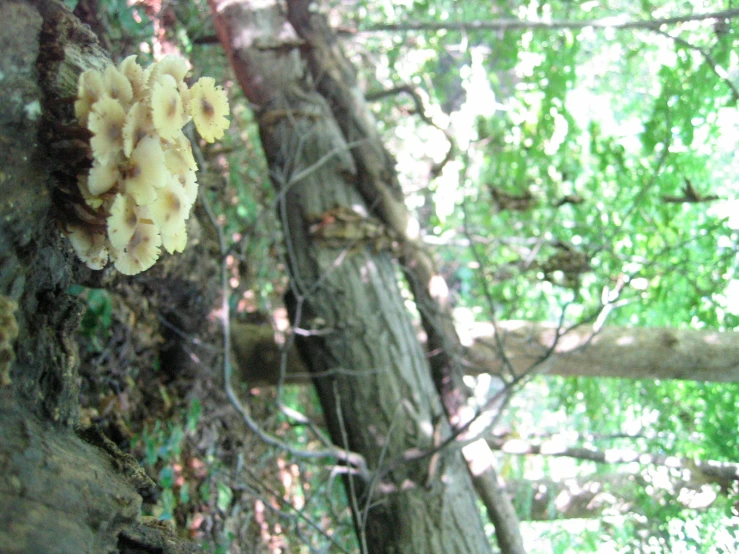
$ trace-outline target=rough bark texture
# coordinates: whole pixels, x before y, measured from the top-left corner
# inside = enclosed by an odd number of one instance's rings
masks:
[[[141,493],[152,494],[153,486],[133,460],[91,429],[73,431],[79,412],[78,354],[74,335],[82,313],[81,302],[67,293],[69,286],[81,280],[102,282],[78,265],[50,214],[58,205],[58,188],[74,183],[74,154],[81,151],[72,124],[69,98],[76,94],[77,78],[82,70],[109,62],[93,35],[60,3],[50,0],[0,2],[0,68],[4,94],[0,109],[0,304],[4,309],[0,317],[0,449],[0,551],[5,552],[83,553],[118,552],[196,552],[200,549],[139,519]]]
[[[230,57],[239,80],[250,101],[257,106],[262,142],[282,201],[279,210],[285,232],[292,283],[292,315],[295,326],[321,331],[300,343],[312,372],[334,372],[330,376],[314,379],[334,442],[364,455],[372,471],[412,450],[433,447],[435,427],[445,436],[449,430],[421,348],[416,339],[395,280],[395,271],[389,254],[364,245],[348,250],[324,245],[309,232],[309,218],[339,206],[368,208],[355,186],[357,167],[346,138],[340,129],[325,98],[314,89],[297,46],[301,42],[275,3],[212,0],[219,36]],[[393,465],[381,483],[352,482],[359,503],[355,519],[361,540],[374,552],[460,553],[489,551],[465,465],[458,452],[443,452],[435,472],[430,472],[428,459]],[[301,179],[294,177],[308,168]],[[367,519],[362,515],[368,502]]]
[[[83,442],[64,430],[47,425],[12,401],[8,389],[0,392],[0,419],[0,458],[3,470],[0,474],[0,504],[3,516],[0,526],[0,551],[5,553],[60,552],[116,552],[119,532],[135,523],[141,504],[141,498],[129,483],[113,469],[110,458],[103,451]]]
[[[558,339],[553,352],[537,370],[543,373],[565,376],[611,377],[637,379],[684,379],[688,380],[730,382],[739,380],[739,340],[736,333],[658,328],[605,328],[596,333],[584,326],[573,330]],[[547,355],[554,342],[557,334],[556,326],[515,321],[497,323],[501,341],[514,371],[518,376]],[[492,327],[480,325],[470,338],[474,343],[470,350],[479,372],[502,373],[504,368]]]
[[[9,377],[13,382],[13,390],[17,397],[32,406],[36,415],[69,425],[76,419],[78,385],[74,375],[76,353],[70,337],[81,314],[81,307],[65,291],[71,283],[70,263],[61,246],[61,239],[49,217],[51,197],[47,184],[52,163],[47,150],[38,144],[45,122],[42,116],[48,95],[39,79],[54,72],[50,68],[58,51],[54,49],[43,49],[42,33],[46,34],[54,22],[29,3],[12,2],[0,5],[0,16],[4,23],[0,32],[0,45],[4,54],[0,63],[6,93],[0,110],[0,159],[3,199],[0,209],[0,293],[18,303],[16,317],[19,331],[15,349],[17,362],[10,367]]]

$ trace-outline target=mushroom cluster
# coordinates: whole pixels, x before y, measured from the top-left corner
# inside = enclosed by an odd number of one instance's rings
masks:
[[[75,110],[77,121],[91,132],[92,166],[88,174],[79,177],[78,184],[87,212],[93,214],[93,220],[106,224],[89,225],[71,224],[65,231],[80,259],[91,269],[102,269],[110,260],[122,274],[133,275],[150,268],[159,257],[161,246],[171,253],[183,251],[187,243],[186,222],[197,196],[196,165],[190,142],[181,130],[191,118],[202,138],[208,142],[220,139],[229,125],[229,107],[225,92],[212,78],[202,77],[190,88],[184,80],[188,69],[185,59],[171,55],[143,70],[131,55],[116,66],[108,66],[103,73],[90,69],[80,75]]]

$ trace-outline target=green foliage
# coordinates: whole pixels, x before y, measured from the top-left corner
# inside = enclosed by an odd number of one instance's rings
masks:
[[[194,433],[200,420],[202,408],[199,400],[195,398],[189,404],[188,408],[179,421],[175,419],[165,423],[158,421],[132,440],[133,451],[143,450],[142,466],[152,475],[157,475],[156,481],[161,488],[161,495],[150,513],[160,519],[165,521],[174,519],[177,507],[192,502],[191,493],[191,484],[184,479],[183,469],[187,464],[188,457],[184,451],[186,438]],[[210,493],[208,479],[200,487],[200,492],[206,502]],[[222,494],[219,487],[218,494],[219,508]]]
[[[70,293],[78,296],[86,302],[86,310],[82,318],[79,331],[80,335],[86,339],[85,343],[88,353],[99,353],[103,351],[104,343],[110,336],[113,317],[113,305],[111,295],[107,291],[99,289],[89,289],[76,285],[70,289]]]
[[[112,312],[113,308],[110,294],[104,290],[98,289],[88,289],[83,293],[87,303],[87,309],[80,324],[80,332],[87,336],[91,336],[99,330],[107,331],[110,327],[112,323]],[[76,294],[81,293],[84,289],[77,287],[71,293]]]
[[[693,457],[706,460],[736,461],[736,454],[739,450],[739,441],[734,430],[739,428],[739,383],[707,383],[696,381],[637,381],[625,380],[615,383],[608,380],[585,378],[561,378],[549,377],[548,382],[553,407],[558,406],[565,410],[575,430],[581,433],[596,436],[609,436],[621,433],[627,423],[636,422],[634,434],[641,437],[637,442],[626,442],[645,452]],[[611,442],[595,442],[606,447]]]
[[[142,39],[149,39],[153,34],[153,29],[150,18],[147,15],[142,7],[131,7],[127,0],[106,0],[100,4],[104,7],[108,21],[113,22],[120,27],[114,25],[110,27],[112,39],[119,39],[123,36],[132,37]]]
[[[495,318],[572,323],[593,321],[610,302],[609,325],[697,328],[734,330],[739,322],[739,304],[736,299],[739,239],[736,141],[739,131],[736,95],[730,84],[737,85],[739,28],[736,19],[721,30],[711,22],[647,30],[509,31],[498,34],[476,30],[409,33],[372,46],[387,59],[389,81],[414,83],[447,113],[451,94],[463,85],[470,96],[476,47],[484,50],[483,68],[498,106],[473,105],[474,134],[461,147],[459,179],[450,174],[427,184],[435,200],[427,229],[441,238],[468,239],[470,248],[446,247],[439,252],[454,287],[456,307],[469,310],[482,322]],[[534,401],[521,410],[547,430],[552,417],[597,448],[626,447],[649,453],[736,462],[739,388],[734,384],[548,378],[542,395],[551,399],[545,415]],[[621,551],[671,551],[678,541],[690,551],[712,551],[727,520],[716,508],[699,515],[685,510],[673,499],[645,493],[635,502],[635,516],[616,523],[602,522],[574,531],[552,531],[542,552],[599,551],[610,536]],[[623,3],[554,2],[492,7],[497,16],[562,19],[594,19],[628,13],[630,19],[649,19],[654,13],[674,14],[725,9],[721,4],[654,3],[646,0],[625,9]],[[369,15],[361,24],[402,22],[491,20],[481,4],[423,0],[379,11],[364,3]],[[391,142],[398,127],[413,126],[386,102],[376,109]],[[581,254],[588,262],[583,271],[552,270],[550,262],[564,252]],[[680,196],[689,182],[700,195],[717,195],[718,201],[703,203],[670,203],[664,198]],[[523,211],[504,208],[495,196],[501,192],[521,198],[529,195],[537,202]],[[709,522],[703,547],[688,529],[697,518]],[[532,496],[524,489],[514,499],[519,513],[525,517]],[[409,59],[420,51],[425,54],[416,74],[409,68]],[[428,207],[428,195],[421,202],[409,192],[409,205]],[[518,411],[509,417],[514,430],[522,427]],[[633,438],[605,439],[628,429]],[[426,133],[420,122],[407,136]],[[581,197],[581,203],[560,203],[566,197]],[[518,476],[509,466],[508,479]]]

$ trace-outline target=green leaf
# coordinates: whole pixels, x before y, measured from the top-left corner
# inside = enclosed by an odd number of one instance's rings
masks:
[[[217,482],[217,506],[221,511],[225,513],[228,509],[233,499],[233,492],[231,488],[227,485],[221,482]]]

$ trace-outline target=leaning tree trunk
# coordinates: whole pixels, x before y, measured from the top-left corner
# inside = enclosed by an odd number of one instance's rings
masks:
[[[51,217],[57,189],[63,182],[70,158],[63,155],[75,142],[74,134],[68,135],[72,105],[66,100],[76,93],[77,78],[82,70],[110,62],[92,34],[60,3],[52,0],[0,1],[0,35],[3,96],[0,108],[0,378],[0,548],[3,553],[97,554],[101,552],[201,552],[198,548],[161,529],[147,525],[140,515],[142,495],[152,496],[155,487],[133,459],[93,429],[76,427],[79,411],[79,384],[77,347],[73,336],[84,309],[82,303],[67,292],[70,286],[81,279],[94,279],[88,270],[81,270]]]
[[[316,384],[331,435],[337,445],[363,454],[374,477],[370,482],[350,477],[348,483],[359,540],[373,552],[469,553],[490,551],[476,505],[474,490],[460,453],[448,450],[418,460],[411,454],[430,449],[450,431],[431,378],[424,353],[416,338],[396,282],[396,271],[389,253],[368,242],[377,235],[357,236],[356,229],[346,232],[354,237],[353,246],[333,244],[315,230],[347,208],[368,212],[367,205],[355,185],[357,170],[352,154],[353,143],[348,145],[325,99],[315,90],[299,51],[300,41],[277,4],[266,2],[211,0],[219,35],[247,97],[256,106],[262,140],[279,197],[279,211],[285,235],[291,280],[291,312],[294,328],[310,328],[313,333],[299,342]]]
[[[423,244],[416,224],[406,206],[399,183],[394,160],[385,147],[358,82],[356,71],[344,54],[325,16],[311,10],[311,0],[288,0],[288,19],[305,43],[302,50],[318,91],[326,98],[346,140],[358,144],[352,151],[357,170],[357,188],[399,244],[399,261],[421,317],[421,323],[426,336],[425,345],[433,381],[447,416],[460,441],[469,441],[475,435],[470,431],[462,431],[472,418],[472,394],[463,379],[464,375],[461,359],[463,349],[455,328],[448,288],[437,268],[433,257]],[[480,440],[463,451],[475,489],[495,527],[497,543],[504,554],[522,554],[524,548],[514,507],[503,489],[495,468],[495,458],[484,440]]]

